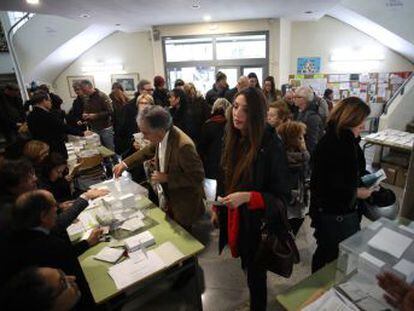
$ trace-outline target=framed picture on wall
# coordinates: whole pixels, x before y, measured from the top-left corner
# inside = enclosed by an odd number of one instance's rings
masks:
[[[82,80],[90,80],[94,87],[95,86],[94,79],[94,77],[90,75],[87,75],[83,76],[67,76],[68,85],[69,89],[69,93],[72,98],[74,98],[77,96],[75,92],[74,91],[72,86],[74,82],[79,82]]]
[[[139,74],[137,73],[130,73],[128,74],[115,74],[111,75],[111,84],[117,82],[121,84],[124,90],[128,95],[132,95],[137,91],[136,87],[138,83],[139,79]]]

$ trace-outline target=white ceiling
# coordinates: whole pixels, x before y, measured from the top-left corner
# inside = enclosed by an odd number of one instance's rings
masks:
[[[62,16],[77,20],[85,21],[91,24],[99,24],[107,26],[112,26],[119,30],[126,31],[134,31],[148,29],[154,25],[180,24],[202,22],[205,15],[211,15],[211,22],[220,21],[265,18],[275,18],[284,17],[293,20],[306,20],[319,19],[331,8],[340,2],[339,0],[221,0],[118,0],[40,0],[39,5],[28,5],[25,0],[0,0],[0,10],[7,11],[20,11]],[[193,3],[200,3],[200,9],[192,9]],[[85,14],[90,15],[89,19],[80,17]],[[306,14],[307,10],[313,13]]]

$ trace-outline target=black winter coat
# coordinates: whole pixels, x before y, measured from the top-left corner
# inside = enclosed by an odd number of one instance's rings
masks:
[[[201,133],[201,137],[198,146],[198,151],[203,163],[206,178],[217,179],[220,162],[221,158],[223,142],[223,137],[226,121],[226,117],[222,114],[213,115],[213,116],[205,122],[202,128]]]
[[[153,97],[154,101],[155,104],[164,107],[168,106],[169,102],[168,97],[168,90],[164,88],[161,89],[157,88],[156,88],[153,93]]]
[[[211,107],[212,107],[215,101],[219,98],[224,98],[226,93],[228,89],[228,87],[223,89],[217,87],[215,83],[212,88],[206,94],[206,98],[207,104]]]
[[[79,136],[83,136],[83,132],[77,128],[73,128],[68,126],[64,123],[52,113],[41,108],[35,106],[32,112],[28,115],[27,120],[28,126],[33,139],[42,141],[48,144],[50,148],[50,152],[56,152],[67,158],[67,152],[65,144],[65,135],[70,134]]]
[[[264,220],[267,223],[271,232],[276,232],[282,228],[280,220],[280,202],[277,198],[284,202],[289,199],[289,189],[286,183],[288,172],[288,165],[284,148],[280,139],[271,127],[267,127],[262,140],[262,143],[253,166],[253,182],[249,184],[241,185],[237,191],[256,191],[262,194],[265,205],[265,210],[249,210],[246,203],[239,207],[240,216],[238,249],[242,262],[242,266],[246,267],[252,259],[253,260],[261,239],[261,229]],[[220,253],[228,241],[227,230],[227,208],[219,208],[220,233],[219,246]],[[228,194],[224,187],[224,181],[221,177],[218,181],[218,195],[223,196]],[[283,211],[286,217],[286,210]]]
[[[355,138],[353,134],[350,130],[344,130],[340,132],[338,137],[334,126],[330,125],[327,131],[318,144],[313,155],[312,165],[311,186],[311,197],[310,214],[315,214],[319,211],[329,214],[346,214],[355,211],[357,199],[356,195],[357,189],[360,183],[360,177],[366,173],[366,164],[363,152],[359,145],[359,139]]]

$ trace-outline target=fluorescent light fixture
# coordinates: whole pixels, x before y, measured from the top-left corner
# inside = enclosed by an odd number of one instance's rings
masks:
[[[210,21],[211,21],[212,18],[211,15],[204,15],[203,18],[203,20],[207,22]]]
[[[39,4],[39,0],[26,0],[27,3],[31,5],[38,5]]]
[[[330,62],[363,61],[378,61],[386,59],[383,51],[377,47],[365,47],[363,48],[357,48],[359,49],[345,48],[337,49],[333,50],[330,56]]]
[[[112,73],[119,72],[123,70],[123,64],[119,63],[108,63],[98,62],[100,63],[95,63],[85,64],[85,65],[81,67],[81,71],[84,72],[89,72],[93,73],[98,72],[107,72]]]

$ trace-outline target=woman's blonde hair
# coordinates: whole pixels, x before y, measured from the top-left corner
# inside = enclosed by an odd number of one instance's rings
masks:
[[[148,94],[142,94],[138,96],[136,103],[137,106],[139,102],[139,101],[144,100],[146,100],[147,101],[149,105],[154,105],[154,100],[152,95]]]
[[[350,129],[355,127],[359,125],[367,118],[370,113],[370,107],[362,100],[358,97],[349,97],[342,100],[335,105],[329,116],[328,120],[328,124],[335,127],[337,134],[341,131],[345,129]]]
[[[223,98],[218,98],[214,103],[212,109],[212,114],[217,113],[221,111],[223,112],[223,114],[225,113],[227,109],[231,106],[231,104],[227,99]]]
[[[296,152],[300,151],[300,147],[299,138],[304,135],[305,135],[306,131],[306,126],[304,123],[295,121],[289,121],[281,124],[277,129],[278,134],[279,134],[284,144],[286,150]]]
[[[37,163],[41,161],[42,160],[41,156],[46,156],[41,152],[45,150],[49,150],[49,145],[42,141],[36,140],[31,140],[24,145],[23,151],[23,155],[32,161],[32,162]]]

